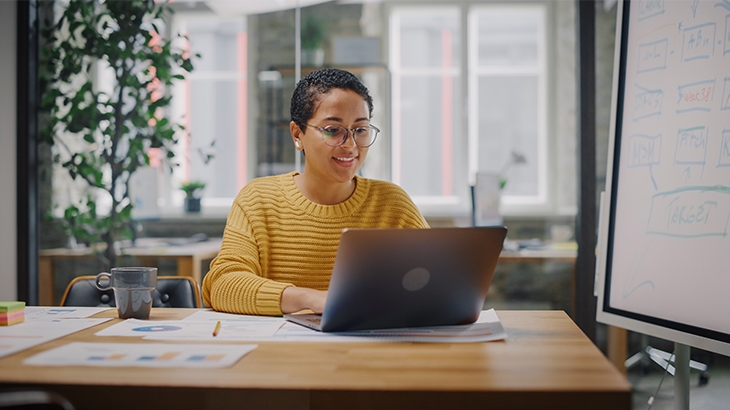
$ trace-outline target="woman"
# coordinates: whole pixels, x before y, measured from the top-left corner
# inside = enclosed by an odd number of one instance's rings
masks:
[[[302,173],[292,172],[287,174],[254,179],[241,190],[234,202],[227,221],[220,253],[214,260],[203,282],[202,291],[205,304],[219,311],[259,315],[280,315],[306,309],[321,313],[324,308],[328,286],[341,233],[344,228],[428,228],[427,223],[404,191],[392,183],[362,178],[357,175],[378,132],[370,123],[373,108],[372,99],[366,87],[352,74],[343,70],[326,68],[310,73],[297,84],[292,97],[290,131],[296,149],[305,153],[306,162]]]

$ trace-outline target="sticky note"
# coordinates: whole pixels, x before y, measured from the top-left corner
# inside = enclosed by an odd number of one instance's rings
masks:
[[[25,302],[0,302],[0,326],[7,326],[23,322],[24,320],[24,312]]]
[[[14,301],[12,302],[0,302],[0,313],[24,309],[25,305],[25,302],[19,301]]]

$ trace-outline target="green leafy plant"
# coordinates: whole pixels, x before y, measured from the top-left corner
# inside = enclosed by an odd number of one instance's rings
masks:
[[[507,181],[506,175],[509,170],[513,165],[518,164],[523,164],[527,163],[526,159],[524,155],[516,151],[512,151],[510,159],[507,161],[500,171],[498,175],[499,177],[500,189],[504,189],[506,185]]]
[[[130,177],[141,167],[149,165],[148,151],[152,148],[157,149],[167,165],[173,167],[173,147],[184,127],[165,118],[163,110],[171,104],[171,96],[165,90],[194,67],[181,46],[186,38],[178,36],[168,40],[161,38],[159,26],[171,12],[166,5],[145,0],[107,1],[70,0],[67,6],[53,22],[46,22],[42,34],[49,46],[42,47],[40,76],[42,120],[46,123],[39,132],[43,141],[52,145],[55,163],[67,171],[77,191],[71,205],[63,211],[65,229],[79,241],[91,244],[102,242],[106,244],[102,256],[108,268],[116,265],[115,241],[131,236],[131,203],[129,188]],[[107,81],[98,81],[101,76],[107,76]]]
[[[324,23],[319,18],[310,15],[306,17],[302,23],[301,32],[301,48],[305,50],[311,50],[319,48],[324,41],[327,33]]]
[[[185,192],[187,198],[196,198],[197,192],[205,188],[206,184],[201,181],[191,181],[181,184],[180,189]]]

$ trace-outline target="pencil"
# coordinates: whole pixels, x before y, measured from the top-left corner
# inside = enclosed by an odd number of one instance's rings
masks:
[[[218,321],[217,322],[212,334],[214,338],[215,337],[218,335],[220,329],[221,323],[222,322]]]

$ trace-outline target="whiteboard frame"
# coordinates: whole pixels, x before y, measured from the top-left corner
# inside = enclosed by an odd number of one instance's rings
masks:
[[[601,195],[596,263],[596,273],[594,294],[598,297],[597,302],[596,318],[598,322],[618,327],[725,355],[730,357],[730,343],[719,339],[720,337],[730,340],[730,334],[706,330],[691,325],[670,321],[633,312],[612,308],[608,305],[610,284],[610,273],[607,266],[612,234],[611,223],[615,215],[614,204],[614,165],[619,162],[615,149],[616,140],[620,133],[620,126],[622,122],[623,99],[625,87],[625,66],[628,23],[624,27],[624,20],[629,12],[631,0],[618,0],[612,91],[612,98],[609,137],[606,193]]]

